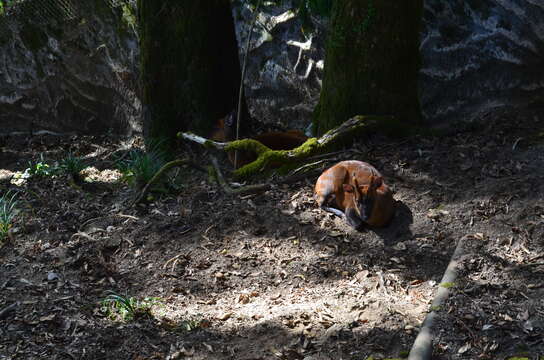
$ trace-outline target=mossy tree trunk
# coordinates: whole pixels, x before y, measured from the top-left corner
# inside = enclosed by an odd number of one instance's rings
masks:
[[[402,1],[396,0],[342,0],[333,3],[330,31],[326,46],[325,67],[323,83],[320,100],[314,112],[314,128],[319,136],[355,115],[363,114],[380,115],[394,115],[406,122],[417,124],[421,119],[417,87],[417,80],[419,65],[419,41],[423,2],[419,0]]]
[[[236,107],[240,81],[240,67],[234,25],[228,0],[188,0],[184,1],[170,0],[159,1],[153,0],[138,0],[140,39],[144,138],[149,145],[149,139],[167,140],[169,146],[173,144],[177,132],[190,130],[203,135],[207,135],[216,119],[224,116]]]

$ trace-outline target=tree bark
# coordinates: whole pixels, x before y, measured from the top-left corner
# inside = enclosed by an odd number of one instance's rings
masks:
[[[148,0],[138,0],[140,35],[141,67],[144,136],[149,145],[149,139],[165,141],[170,145],[174,144],[176,132],[190,130],[202,134],[208,134],[215,120],[224,116],[236,107],[240,80],[240,67],[234,25],[228,0],[210,0],[206,1],[194,0],[181,1],[169,0],[162,1]],[[243,111],[247,111],[244,102]]]
[[[314,112],[314,129],[319,136],[357,114],[393,115],[408,123],[418,124],[421,120],[420,107],[418,99],[417,80],[419,65],[419,40],[423,5],[421,0],[400,1],[396,0],[345,0],[334,2],[329,35],[327,41],[323,85],[319,102]]]

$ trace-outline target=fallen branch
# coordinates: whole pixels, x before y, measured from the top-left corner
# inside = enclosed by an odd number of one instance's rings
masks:
[[[250,139],[238,140],[224,143],[213,141],[191,133],[177,133],[178,137],[220,150],[227,151],[242,150],[255,153],[258,158],[254,161],[236,170],[233,174],[238,177],[245,177],[251,175],[260,170],[266,168],[272,163],[279,163],[286,165],[316,156],[331,145],[344,139],[349,136],[353,136],[365,129],[375,125],[380,121],[391,121],[392,117],[382,116],[355,116],[336,128],[331,130],[318,139],[310,138],[305,143],[293,150],[272,150],[256,140]],[[236,189],[232,189],[224,179],[216,159],[212,159],[214,170],[214,176],[224,191],[229,194],[244,195],[258,193],[272,189],[272,184],[261,184],[251,185]],[[152,186],[171,168],[187,165],[203,170],[200,166],[187,159],[177,159],[164,165],[144,187],[139,195],[128,205],[127,209],[142,201]],[[284,179],[279,183],[288,183],[298,181],[305,173],[301,173]],[[302,166],[298,170],[306,169],[315,163],[308,166]]]
[[[435,320],[443,304],[448,297],[451,291],[450,287],[455,284],[457,276],[459,263],[464,253],[464,243],[469,237],[465,236],[459,240],[459,241],[447,267],[440,284],[435,297],[431,305],[431,310],[427,315],[415,340],[407,360],[430,360],[432,356],[432,338],[433,340],[432,330]]]
[[[393,117],[383,116],[355,116],[337,127],[329,131],[320,138],[310,138],[303,145],[291,150],[272,150],[254,139],[250,139],[238,140],[224,143],[212,141],[191,133],[178,133],[177,137],[191,141],[196,142],[202,145],[224,151],[242,150],[254,153],[258,156],[256,160],[238,169],[234,173],[235,176],[241,178],[247,177],[259,172],[263,169],[268,168],[272,163],[286,165],[301,161],[321,153],[334,144],[340,143],[346,139],[351,138],[380,123],[393,120]]]

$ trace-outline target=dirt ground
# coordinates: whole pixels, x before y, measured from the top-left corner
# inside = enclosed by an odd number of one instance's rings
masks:
[[[434,359],[504,359],[514,355],[537,359],[544,354],[544,152],[543,117],[532,114],[502,115],[487,119],[484,125],[446,137],[415,137],[400,140],[374,136],[362,139],[350,150],[330,158],[325,167],[347,158],[372,162],[384,175],[398,200],[396,216],[388,228],[355,231],[333,216],[320,211],[311,197],[315,176],[291,185],[281,185],[263,194],[240,197],[227,196],[202,173],[192,169],[182,170],[183,185],[177,194],[158,196],[153,203],[126,210],[125,206],[135,193],[120,181],[111,159],[125,151],[119,140],[107,137],[12,136],[0,140],[0,190],[18,189],[21,209],[11,236],[0,249],[0,359],[300,359],[313,360],[406,357],[459,239],[467,239],[459,276],[435,326]],[[12,172],[25,170],[29,160],[38,161],[40,152],[48,162],[61,159],[69,153],[84,157],[96,169],[87,171],[93,180],[78,188],[65,177],[32,178],[20,187],[8,183]],[[114,321],[101,310],[101,303],[110,290],[139,299],[158,298],[149,315],[130,321]],[[200,154],[199,163],[208,164],[207,154]]]

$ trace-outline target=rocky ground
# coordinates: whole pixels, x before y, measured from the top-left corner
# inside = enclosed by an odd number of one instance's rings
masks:
[[[433,359],[503,359],[514,355],[535,359],[544,354],[544,180],[544,162],[542,120],[532,114],[504,115],[487,120],[485,125],[444,137],[415,137],[400,140],[374,136],[360,140],[351,150],[331,156],[325,167],[345,158],[366,160],[381,170],[398,199],[396,216],[388,228],[353,231],[340,220],[317,209],[311,195],[315,176],[256,195],[234,197],[226,195],[202,173],[188,168],[178,172],[179,190],[155,198],[150,204],[125,209],[135,192],[121,181],[113,160],[139,144],[137,139],[122,143],[111,137],[3,137],[0,142],[0,191],[18,190],[20,211],[13,230],[0,249],[0,359],[363,359],[407,356],[459,239],[466,239],[459,277],[446,304],[439,310]],[[28,161],[54,162],[70,154],[84,157],[93,168],[85,170],[88,181],[79,186],[66,176],[33,177],[19,187],[8,182],[13,173],[28,168]],[[138,312],[132,321],[106,311],[102,302],[111,292],[141,301],[152,298],[149,312]],[[208,163],[206,154],[200,154],[199,163]]]

